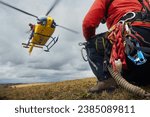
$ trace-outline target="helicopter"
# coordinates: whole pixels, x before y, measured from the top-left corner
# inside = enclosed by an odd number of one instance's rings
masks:
[[[55,45],[59,38],[59,36],[55,37],[52,36],[54,32],[56,27],[60,27],[64,29],[74,33],[78,33],[78,32],[69,28],[56,24],[56,23],[52,17],[47,15],[51,14],[50,13],[60,1],[61,0],[55,0],[55,1],[52,5],[51,7],[47,12],[44,17],[39,17],[23,10],[9,4],[0,0],[0,4],[4,5],[20,12],[33,17],[37,19],[37,23],[35,24],[31,24],[31,23],[29,24],[31,33],[27,43],[22,43],[22,45],[24,48],[28,48],[29,55],[30,54],[31,54],[34,47],[43,49],[45,47],[47,48],[43,50],[46,52],[50,52],[48,51]],[[48,40],[51,39],[50,41]]]

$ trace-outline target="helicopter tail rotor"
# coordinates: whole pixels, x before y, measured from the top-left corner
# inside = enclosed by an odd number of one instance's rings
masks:
[[[55,7],[60,1],[61,0],[55,0],[55,1],[51,7],[46,14],[47,17],[49,14]]]
[[[21,12],[27,15],[34,17],[38,19],[38,17],[37,16],[25,11],[15,7],[9,4],[2,1],[0,1],[0,4],[4,5],[11,8]]]

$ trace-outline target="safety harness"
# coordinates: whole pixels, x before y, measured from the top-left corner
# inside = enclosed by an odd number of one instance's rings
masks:
[[[144,57],[149,57],[150,55],[150,43],[146,42],[140,34],[133,30],[132,26],[132,22],[137,21],[142,21],[150,23],[150,13],[149,8],[150,10],[149,2],[147,7],[143,2],[143,0],[139,0],[143,7],[142,6],[141,12],[130,12],[126,14],[121,18],[119,22],[109,29],[107,36],[107,39],[111,42],[112,46],[110,58],[109,62],[112,66],[115,71],[116,69],[115,61],[119,59],[121,61],[123,69],[125,69],[127,68],[126,61],[126,55],[133,63],[137,65],[141,65],[145,63],[148,60]],[[142,43],[143,44],[148,46],[147,47],[143,47]],[[147,0],[145,1],[148,2]],[[112,4],[112,1],[111,2]]]

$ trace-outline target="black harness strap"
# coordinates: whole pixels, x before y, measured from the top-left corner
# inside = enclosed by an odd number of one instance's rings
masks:
[[[105,16],[106,20],[108,17],[108,11],[110,6],[114,0],[110,0],[108,4],[106,5]]]
[[[106,23],[106,19],[108,18],[108,11],[110,6],[114,0],[110,0],[108,4],[107,3],[105,7],[106,7],[105,13],[105,17],[102,19],[101,23],[104,23],[102,24]]]

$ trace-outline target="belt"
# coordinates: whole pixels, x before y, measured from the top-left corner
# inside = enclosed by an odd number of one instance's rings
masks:
[[[125,21],[130,22],[139,21],[150,22],[150,14],[148,14],[144,12],[129,12],[125,14],[120,20],[121,21]]]

